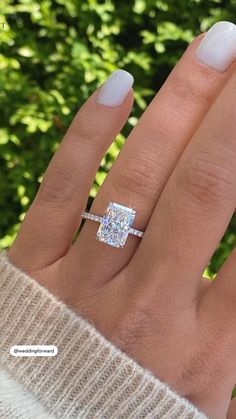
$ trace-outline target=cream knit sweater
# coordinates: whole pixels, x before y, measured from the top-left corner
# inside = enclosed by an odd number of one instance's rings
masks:
[[[88,321],[76,314],[34,280],[14,266],[8,261],[6,253],[2,252],[0,256],[0,419],[98,419],[110,419],[167,418],[206,419],[205,415],[197,410],[194,406],[152,375],[102,336]],[[54,357],[13,357],[9,351],[12,345],[57,345],[58,355]]]

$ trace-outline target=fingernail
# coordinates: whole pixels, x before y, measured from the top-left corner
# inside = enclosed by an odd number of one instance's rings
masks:
[[[221,21],[213,25],[208,31],[199,45],[196,51],[196,58],[201,62],[219,71],[224,72],[234,59],[236,56],[236,25],[230,22],[225,21]]]
[[[133,76],[129,72],[122,70],[117,70],[113,72],[102,86],[98,93],[96,101],[100,104],[106,106],[115,107],[121,105],[125,99],[132,86],[134,81]]]

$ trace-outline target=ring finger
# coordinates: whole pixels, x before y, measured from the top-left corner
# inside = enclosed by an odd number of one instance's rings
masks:
[[[213,26],[204,39],[200,36],[192,43],[159,92],[129,137],[121,153],[110,172],[94,201],[91,212],[96,214],[103,215],[108,203],[115,202],[128,207],[134,207],[137,212],[134,227],[144,231],[156,203],[181,154],[202,120],[232,70],[233,65],[226,71],[235,55],[236,26],[230,23],[221,22]],[[130,259],[138,245],[139,241],[136,237],[129,237],[124,249],[117,250],[94,239],[98,225],[91,222],[86,222],[77,242],[71,249],[65,260],[66,269],[77,271],[79,265],[83,267],[80,278],[91,276],[91,264],[96,278],[101,278],[105,281],[110,277],[115,275]]]

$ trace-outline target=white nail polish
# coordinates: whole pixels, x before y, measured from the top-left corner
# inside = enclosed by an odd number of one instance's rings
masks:
[[[126,71],[122,70],[118,70],[113,72],[102,86],[98,93],[96,101],[100,104],[106,106],[115,107],[121,105],[125,99],[133,84],[134,80],[132,75]]]
[[[213,25],[208,31],[199,45],[196,51],[196,58],[202,63],[222,72],[226,70],[227,68],[236,57],[236,25],[230,22],[222,21]]]

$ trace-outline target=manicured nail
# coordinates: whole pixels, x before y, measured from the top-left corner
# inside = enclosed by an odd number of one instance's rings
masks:
[[[221,21],[213,25],[208,31],[199,45],[196,51],[196,58],[201,62],[217,70],[222,72],[226,70],[227,68],[236,57],[236,25],[230,22],[225,21]]]
[[[121,105],[125,99],[133,84],[134,80],[132,75],[126,71],[122,70],[118,70],[113,72],[102,86],[99,91],[96,99],[97,103],[107,106],[114,107]]]

